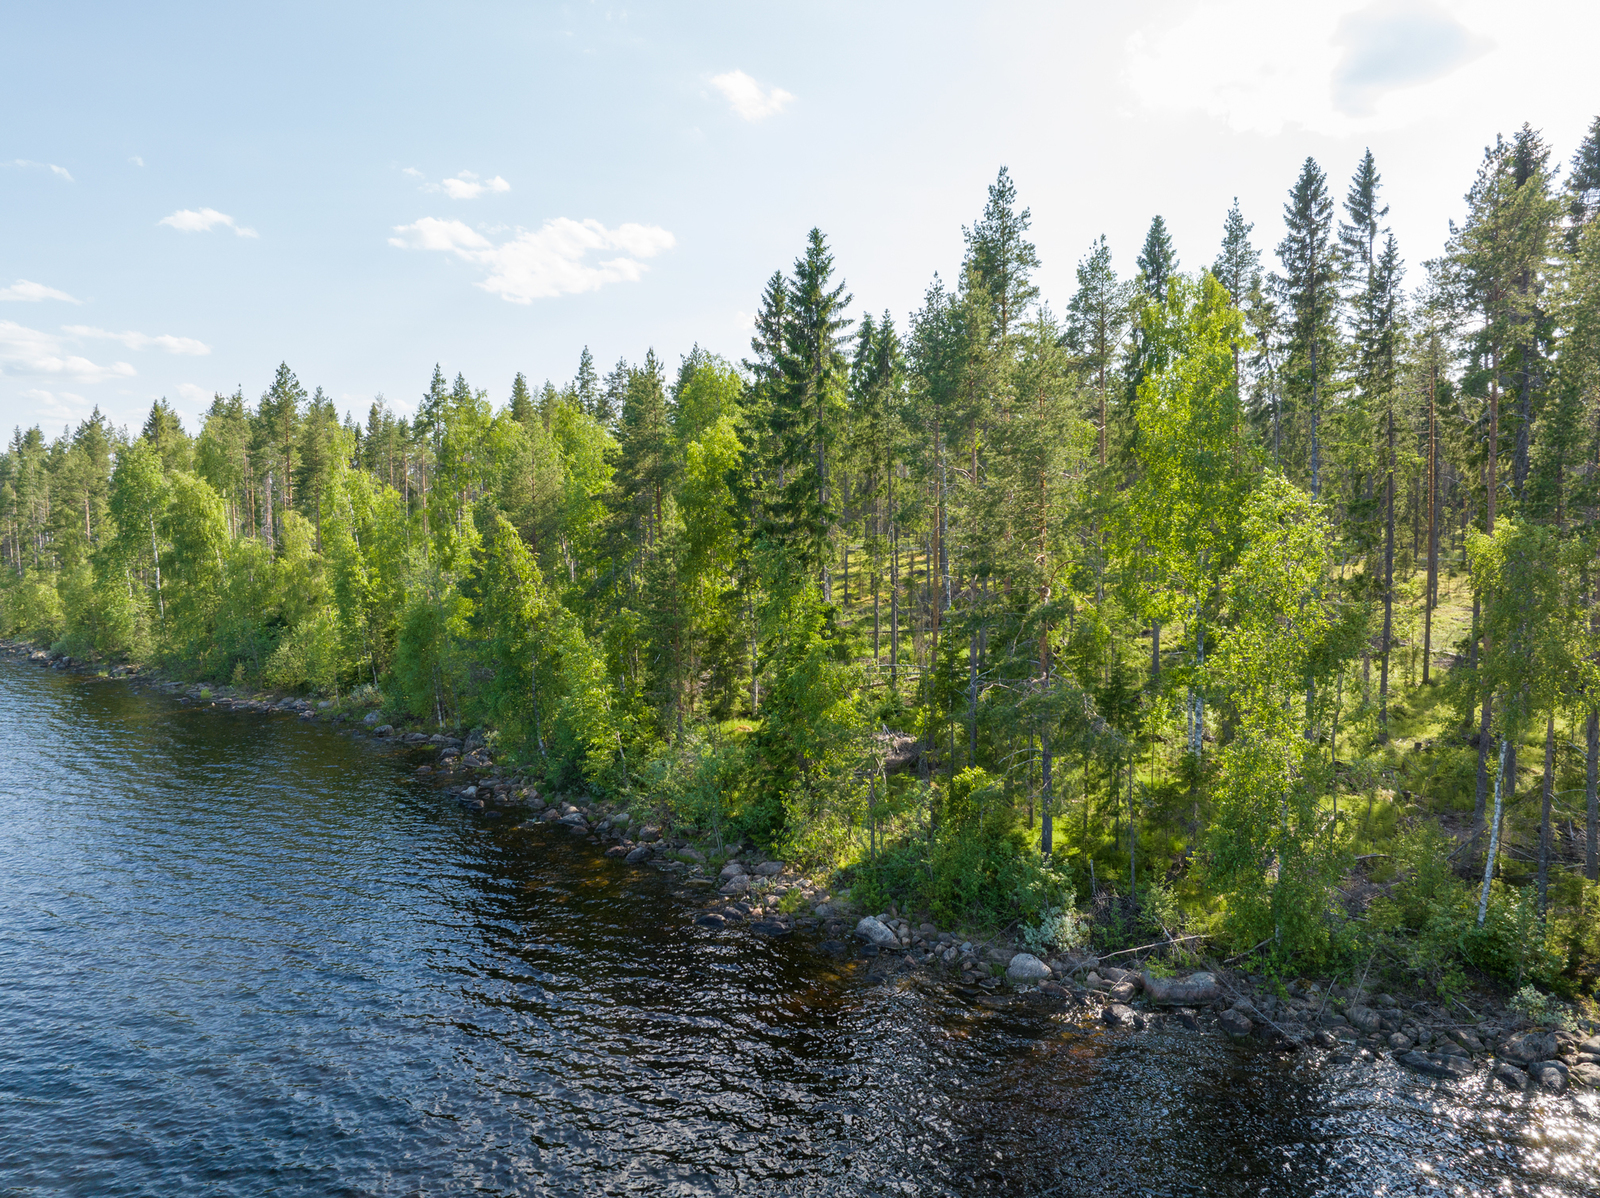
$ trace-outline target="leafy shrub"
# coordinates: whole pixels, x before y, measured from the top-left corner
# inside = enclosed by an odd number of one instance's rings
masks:
[[[1075,908],[1075,896],[1068,893],[1062,906],[1046,906],[1040,910],[1038,922],[1022,929],[1022,942],[1029,951],[1038,954],[1051,950],[1070,951],[1087,942],[1090,930],[1087,923]]]
[[[1532,986],[1527,985],[1518,990],[1508,1004],[1510,1008],[1520,1013],[1535,1025],[1564,1028],[1569,1031],[1576,1031],[1578,1027],[1576,1020],[1566,1005],[1542,993]]]

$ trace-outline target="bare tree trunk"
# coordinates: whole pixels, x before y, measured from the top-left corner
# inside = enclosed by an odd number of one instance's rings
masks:
[[[1544,751],[1542,797],[1537,884],[1540,917],[1544,917],[1547,910],[1549,867],[1551,851],[1551,810],[1553,797],[1555,736],[1554,731],[1554,715],[1553,710],[1547,714],[1547,726]]]
[[[1600,711],[1591,710],[1587,723],[1586,788],[1587,811],[1586,844],[1586,876],[1591,881],[1600,881],[1600,787],[1596,786],[1600,778]]]
[[[1395,515],[1395,486],[1394,473],[1395,439],[1392,391],[1388,400],[1387,422],[1387,447],[1385,492],[1386,508],[1386,521],[1384,563],[1384,611],[1382,635],[1379,695],[1379,743],[1386,743],[1389,737],[1387,705],[1393,617],[1393,582]]]
[[[1500,753],[1500,766],[1496,776],[1494,788],[1494,816],[1489,847],[1486,857],[1477,921],[1480,927],[1485,922],[1490,886],[1497,852],[1502,808],[1502,781],[1505,770],[1507,751],[1511,736],[1502,739]]]
[[[1424,631],[1423,684],[1428,685],[1431,663],[1431,636],[1432,612],[1437,602],[1438,561],[1437,477],[1436,387],[1430,380],[1428,420],[1428,475],[1427,484],[1428,506],[1428,537],[1427,578],[1424,601]]]

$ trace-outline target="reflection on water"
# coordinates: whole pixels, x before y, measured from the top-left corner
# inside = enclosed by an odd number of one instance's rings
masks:
[[[923,984],[875,985],[795,944],[695,928],[667,876],[623,868],[561,830],[518,831],[479,822],[412,778],[400,753],[288,718],[196,712],[164,697],[0,661],[0,1195],[753,1193],[770,1194],[1591,1194],[1600,1164],[1600,1112],[1595,1101],[1502,1095],[1479,1080],[1447,1087],[1381,1067],[1339,1067],[1242,1051],[1208,1035],[1102,1033],[1017,1004],[996,1012]]]

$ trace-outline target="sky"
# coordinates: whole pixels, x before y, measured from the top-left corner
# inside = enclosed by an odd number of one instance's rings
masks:
[[[1562,0],[1152,0],[1123,3],[709,3],[128,5],[0,0],[7,50],[0,102],[0,425],[62,430],[98,409],[136,430],[156,398],[166,397],[192,432],[216,391],[259,397],[281,362],[361,418],[376,395],[411,412],[437,364],[504,404],[517,371],[537,384],[572,378],[585,345],[602,369],[653,350],[671,366],[695,344],[739,361],[765,279],[791,267],[813,225],[826,234],[857,314],[888,311],[902,324],[938,272],[950,280],[1000,165],[1007,166],[1031,215],[1043,298],[1061,312],[1074,289],[1074,267],[1101,233],[1127,275],[1154,214],[1168,221],[1183,269],[1209,264],[1236,195],[1270,266],[1286,194],[1307,155],[1317,158],[1339,198],[1365,148],[1373,149],[1411,279],[1440,251],[1487,144],[1530,122],[1565,165],[1600,109],[1600,5]]]

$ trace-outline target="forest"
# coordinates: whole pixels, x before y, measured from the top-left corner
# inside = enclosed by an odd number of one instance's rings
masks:
[[[650,350],[603,373],[586,348],[570,381],[484,390],[436,369],[412,417],[377,399],[361,419],[281,365],[258,399],[218,394],[193,430],[160,400],[137,431],[95,415],[57,437],[18,428],[0,459],[0,632],[96,663],[136,662],[213,685],[319,696],[419,728],[482,729],[496,755],[558,791],[605,796],[728,843],[741,839],[880,900],[988,927],[1017,922],[1039,941],[1195,938],[1217,952],[1329,972],[1378,960],[1448,995],[1482,974],[1580,996],[1600,974],[1600,118],[1567,163],[1529,126],[1463,164],[1464,201],[1435,257],[1408,265],[1391,230],[1379,168],[1369,150],[1343,190],[1309,157],[1288,189],[1276,246],[1232,205],[1211,262],[1183,265],[1158,215],[1134,263],[1116,264],[1104,236],[1087,242],[1071,296],[1054,308],[1039,292],[1030,212],[1002,167],[965,239],[959,275],[934,279],[908,318],[859,310],[821,230],[762,290],[748,358],[730,362],[696,347],[673,367]]]

